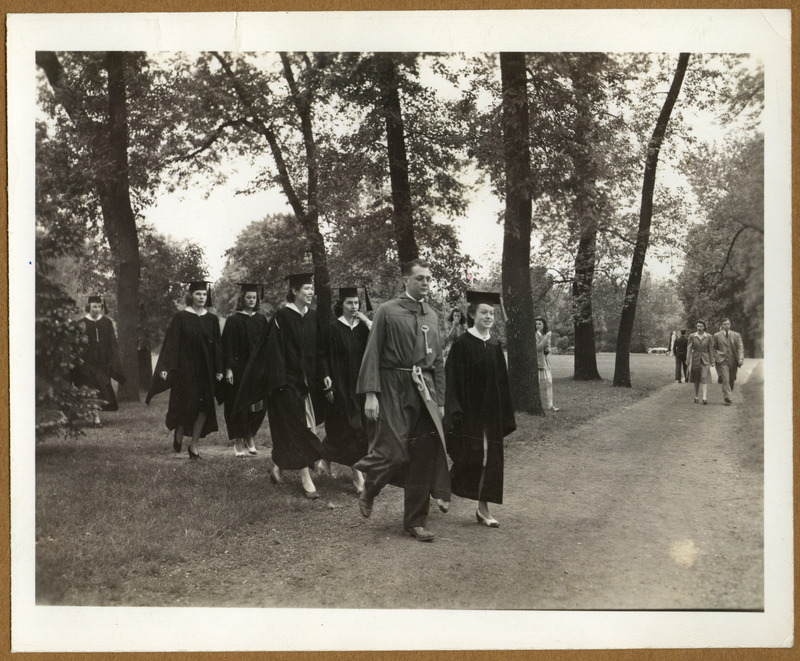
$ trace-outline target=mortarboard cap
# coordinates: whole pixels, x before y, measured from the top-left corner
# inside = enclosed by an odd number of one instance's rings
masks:
[[[102,304],[103,302],[102,297],[98,295],[92,295],[88,297],[87,302],[89,304],[95,303],[99,303]]]
[[[263,287],[263,285],[254,283],[249,283],[237,282],[236,285],[240,287],[240,290],[242,294],[249,292],[256,292],[261,298]]]
[[[297,289],[308,284],[313,284],[314,272],[305,272],[303,273],[298,273],[285,276],[285,279],[288,280],[290,288]]]
[[[352,297],[359,297],[358,287],[354,286],[349,286],[347,287],[338,287],[339,299],[341,300]]]
[[[481,304],[498,305],[501,303],[500,294],[495,292],[466,291],[466,298],[468,303]]]

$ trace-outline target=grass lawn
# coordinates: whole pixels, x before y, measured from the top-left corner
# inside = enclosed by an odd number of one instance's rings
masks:
[[[258,437],[259,455],[237,460],[227,443],[221,408],[217,409],[221,430],[201,442],[202,461],[189,462],[185,451],[179,456],[171,451],[171,437],[163,423],[168,396],[162,394],[148,407],[142,404],[124,404],[119,412],[102,414],[105,426],[76,439],[52,438],[36,447],[36,599],[38,604],[83,605],[274,605],[258,597],[259,585],[243,585],[236,569],[246,562],[268,562],[271,583],[288,585],[336,570],[336,555],[353,552],[341,539],[355,515],[355,498],[347,470],[339,466],[337,478],[318,476],[314,479],[325,498],[315,502],[303,499],[296,476],[289,475],[289,484],[281,490],[270,485],[267,474],[270,468],[268,424],[264,425]],[[506,462],[514,462],[516,448],[524,444],[557,445],[560,434],[604,412],[627,406],[673,380],[674,358],[654,355],[631,355],[632,388],[612,388],[614,354],[599,354],[598,363],[603,382],[572,382],[572,356],[552,355],[555,403],[562,411],[542,417],[517,415],[518,430],[507,439]],[[319,606],[336,605],[320,586]],[[305,563],[310,549],[319,550],[310,565]]]

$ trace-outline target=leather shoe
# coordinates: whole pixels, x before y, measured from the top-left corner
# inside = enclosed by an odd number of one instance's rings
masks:
[[[492,517],[487,518],[479,511],[481,510],[476,510],[476,519],[478,523],[486,526],[492,528],[499,528],[499,521],[498,521]]]
[[[419,526],[413,527],[404,529],[405,534],[415,538],[419,541],[424,542],[431,542],[435,539],[435,534],[430,532],[426,528]]]
[[[364,518],[369,518],[372,512],[373,506],[373,499],[366,496],[364,492],[362,492],[358,499],[359,510]]]
[[[439,509],[442,513],[446,513],[449,512],[450,507],[450,503],[451,502],[440,499],[436,499],[436,503]]]
[[[724,403],[726,406],[730,406],[732,404],[732,400],[731,399],[726,397],[725,399],[724,397]]]
[[[315,490],[313,491],[309,491],[304,488],[303,489],[304,494],[307,499],[315,500],[319,498],[319,493]]]

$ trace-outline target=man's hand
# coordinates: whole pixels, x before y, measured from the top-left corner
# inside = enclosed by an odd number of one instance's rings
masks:
[[[445,414],[445,410],[444,406],[438,406],[438,408],[439,414],[441,419],[443,419]]]
[[[367,418],[374,421],[378,420],[379,412],[379,404],[377,396],[375,392],[366,393],[366,398],[364,407],[364,411]]]

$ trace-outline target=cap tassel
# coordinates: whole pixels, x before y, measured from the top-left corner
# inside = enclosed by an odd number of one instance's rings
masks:
[[[507,315],[502,296],[500,298],[500,305],[501,311],[503,318],[504,323],[506,323],[508,319]]]
[[[370,301],[367,288],[366,285],[362,284],[362,286],[364,290],[365,304],[365,308],[367,312],[369,312],[373,311],[373,308]]]

